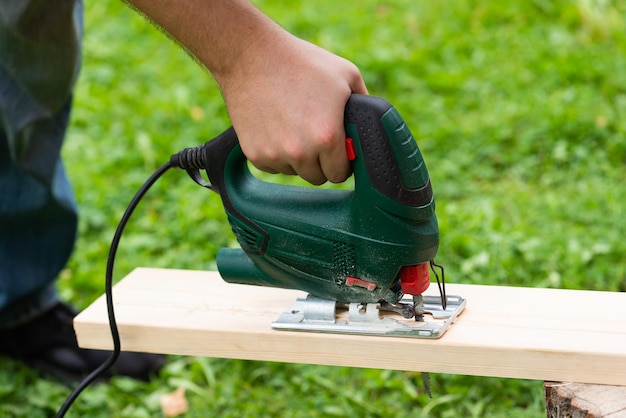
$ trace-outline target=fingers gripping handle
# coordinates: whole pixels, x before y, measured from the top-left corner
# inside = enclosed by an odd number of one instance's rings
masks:
[[[434,209],[434,200],[429,178],[423,158],[411,133],[396,109],[385,100],[374,96],[352,95],[345,106],[344,123],[347,140],[348,156],[352,163],[355,180],[355,204],[366,202],[368,206],[376,201],[390,211],[415,220],[422,220],[431,216]],[[333,198],[333,190],[303,188],[296,192],[291,188],[258,180],[249,171],[246,158],[241,149],[235,130],[231,127],[218,136],[199,147],[185,150],[173,156],[171,160],[174,166],[184,168],[197,183],[220,194],[227,212],[239,218],[248,218],[240,214],[248,212],[243,206],[268,207],[260,210],[269,211],[288,194],[291,200],[308,200],[317,202]],[[200,170],[205,170],[211,183],[206,182],[200,174]],[[352,216],[357,216],[361,209],[356,208]],[[250,203],[252,194],[256,200]]]
[[[424,206],[432,202],[432,191],[427,170],[422,156],[411,132],[395,108],[384,99],[373,96],[352,94],[345,107],[344,122],[346,131],[349,160],[355,160],[360,153],[364,164],[363,170],[367,173],[360,173],[360,169],[355,166],[355,177],[364,176],[366,181],[379,192],[403,204],[414,206]],[[234,158],[238,161],[232,166],[247,172],[246,157],[238,146],[238,138],[232,126],[202,147],[202,167],[197,167],[206,170],[214,189],[220,194],[225,193],[225,176],[233,174],[225,172],[227,158]]]
[[[345,106],[344,123],[347,138],[348,156],[353,163],[356,195],[365,195],[364,200],[370,199],[372,189],[404,208],[428,208],[433,206],[433,194],[426,166],[412,134],[395,108],[387,101],[378,97],[353,94]],[[229,195],[240,193],[238,185],[243,181],[247,184],[254,176],[248,171],[247,160],[240,147],[236,133],[232,127],[200,147],[182,152],[172,157],[176,157],[175,166],[185,168],[196,182],[215,191],[221,195],[227,210],[232,213],[237,212]],[[198,171],[205,169],[211,183],[204,182]],[[271,186],[273,197],[280,196],[280,187]],[[256,182],[257,187],[268,188],[268,184],[264,182]],[[422,212],[429,216],[429,210]]]

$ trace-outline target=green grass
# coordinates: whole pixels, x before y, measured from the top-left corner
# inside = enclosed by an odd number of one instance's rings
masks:
[[[328,0],[304,2],[258,0],[259,6],[289,30],[355,62],[363,73],[371,93],[385,98],[396,106],[410,126],[425,157],[435,191],[442,240],[438,258],[451,282],[626,291],[626,225],[624,221],[626,165],[626,1],[441,2],[406,0],[339,2]],[[160,32],[116,0],[87,3],[84,64],[64,156],[81,208],[80,235],[74,256],[58,282],[62,296],[82,308],[102,293],[106,253],[114,228],[129,200],[148,175],[179,149],[205,142],[230,124],[215,84],[205,72]],[[69,416],[160,417],[159,395],[184,386],[191,407],[186,417],[312,417],[347,416],[371,417],[470,416],[480,417],[545,416],[541,381],[445,375],[433,375],[433,400],[421,393],[419,373],[199,358],[172,357],[159,378],[146,384],[120,379],[86,390]],[[216,250],[233,242],[218,197],[199,188],[182,173],[170,173],[154,187],[128,227],[120,248],[116,276],[121,277],[137,266],[213,269]],[[63,401],[69,389],[10,360],[0,359],[0,416],[49,416]]]

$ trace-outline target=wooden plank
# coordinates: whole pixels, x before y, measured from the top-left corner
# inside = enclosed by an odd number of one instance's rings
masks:
[[[435,340],[276,331],[270,328],[272,322],[303,293],[291,290],[228,284],[215,272],[141,268],[134,271],[116,285],[114,292],[115,308],[123,346],[126,350],[216,357],[389,369],[617,385],[626,385],[626,293],[564,290],[452,284],[447,286],[448,294],[457,294],[467,299],[467,308],[442,338]],[[75,318],[75,327],[79,344],[87,348],[112,348],[104,298],[102,297]],[[437,294],[436,286],[431,286],[427,293]]]
[[[559,418],[564,417],[577,418],[626,417],[626,386],[615,386],[584,384],[568,382],[563,383],[547,382],[544,385],[546,397],[547,418]]]

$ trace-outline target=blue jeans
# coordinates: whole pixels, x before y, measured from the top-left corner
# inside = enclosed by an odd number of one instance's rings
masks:
[[[57,300],[54,283],[58,274],[65,265],[73,249],[77,228],[77,209],[70,184],[65,174],[60,153],[70,114],[73,88],[79,71],[82,33],[82,2],[78,0],[0,0],[0,328],[22,323],[51,307]]]

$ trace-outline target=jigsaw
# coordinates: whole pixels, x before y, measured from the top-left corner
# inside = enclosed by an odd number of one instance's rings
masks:
[[[285,185],[265,182],[252,175],[232,127],[202,146],[172,155],[171,166],[184,168],[197,183],[218,193],[222,200],[229,222],[241,248],[222,248],[217,255],[217,267],[226,282],[303,290],[308,296],[300,299],[272,324],[273,329],[439,338],[465,306],[464,298],[446,295],[443,267],[433,262],[440,242],[433,193],[428,171],[414,137],[396,109],[383,98],[364,95],[352,95],[346,105],[344,117],[347,153],[353,168],[354,190],[343,190]],[[422,295],[430,285],[430,269],[435,273],[441,297]],[[209,181],[205,180],[199,171],[205,171]]]
[[[114,312],[112,291],[114,263],[120,240],[128,221],[141,200],[158,179],[171,168],[185,169],[195,182],[219,194],[240,248],[222,248],[217,255],[217,265],[222,278],[227,282],[303,290],[309,295],[300,298],[271,325],[274,330],[285,330],[428,338],[440,338],[466,305],[463,297],[446,295],[443,267],[433,262],[440,242],[431,183],[422,155],[411,132],[395,108],[385,100],[374,96],[352,95],[346,105],[344,116],[347,154],[353,165],[354,190],[345,190],[283,185],[262,181],[252,174],[232,127],[205,144],[178,152],[149,177],[130,202],[117,227],[110,246],[106,272],[106,301],[114,350],[108,360],[85,378],[68,397],[57,413],[62,418],[82,391],[115,364],[122,348]],[[441,297],[422,295],[431,284],[429,268],[434,272]],[[428,372],[422,374],[425,391],[430,395]],[[209,181],[200,172],[205,171]]]

